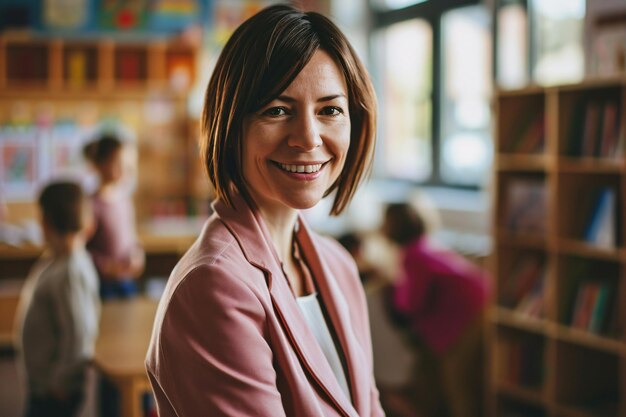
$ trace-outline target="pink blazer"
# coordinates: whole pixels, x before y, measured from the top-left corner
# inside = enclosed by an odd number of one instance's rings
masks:
[[[257,212],[237,196],[234,210],[219,200],[213,205],[215,212],[204,226],[201,234],[172,272],[158,309],[146,362],[160,417],[183,416],[187,417],[250,416],[261,417],[384,416],[373,377],[371,342],[365,297],[354,262],[337,242],[314,234],[301,219],[297,236],[304,256],[315,278],[318,290],[338,339],[338,349],[345,359],[346,373],[352,398],[347,397],[337,381],[320,347],[302,315],[279,264],[265,225]]]

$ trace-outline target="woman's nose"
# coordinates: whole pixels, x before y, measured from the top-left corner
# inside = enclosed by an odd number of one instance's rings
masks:
[[[288,142],[289,146],[298,148],[304,151],[310,151],[322,145],[323,142],[321,136],[320,127],[315,115],[307,114],[302,114],[297,117],[297,122],[294,126],[294,128],[290,135]]]

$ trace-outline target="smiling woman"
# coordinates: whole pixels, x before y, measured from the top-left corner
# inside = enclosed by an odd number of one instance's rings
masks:
[[[209,178],[219,198],[213,203],[215,213],[206,223],[200,235],[171,274],[157,314],[146,365],[161,417],[202,415],[225,416],[383,416],[372,374],[371,340],[365,299],[354,261],[335,241],[318,236],[305,224],[298,210],[312,207],[335,190],[331,214],[340,214],[350,201],[371,162],[374,144],[376,102],[369,77],[342,32],[321,14],[302,12],[290,6],[271,6],[244,22],[233,34],[220,55],[206,92],[201,149]]]

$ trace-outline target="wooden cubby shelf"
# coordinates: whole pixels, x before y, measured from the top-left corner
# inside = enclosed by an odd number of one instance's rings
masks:
[[[6,194],[5,198],[12,213],[22,212],[21,207],[33,204],[36,187],[58,175],[71,173],[86,176],[86,166],[82,153],[82,145],[93,137],[93,131],[114,126],[128,133],[123,139],[128,141],[128,177],[134,188],[137,219],[141,224],[168,217],[183,217],[197,213],[204,214],[208,209],[208,186],[201,190],[197,183],[201,169],[197,148],[198,122],[189,115],[188,100],[195,81],[198,49],[181,38],[146,38],[130,41],[105,38],[47,38],[31,33],[6,31],[0,34],[0,157],[4,170],[14,169],[15,185],[6,184],[5,190],[12,189],[26,190],[23,195]],[[12,165],[13,148],[18,148],[27,157],[27,163]],[[34,210],[23,210],[25,216],[30,216]]]
[[[169,41],[158,40],[135,42],[118,42],[108,39],[81,40],[77,39],[56,39],[50,40],[21,33],[6,32],[0,36],[0,63],[4,67],[0,71],[0,88],[17,91],[34,90],[40,93],[50,91],[110,91],[116,88],[144,91],[147,87],[186,95],[192,86],[196,70],[196,50],[175,40]]]
[[[560,417],[626,417],[626,117],[626,79],[617,78],[572,85],[498,92],[496,102],[493,229],[494,245],[492,264],[495,289],[487,332],[489,393],[486,397],[488,415],[495,417],[531,416]],[[532,368],[520,374],[520,364]]]

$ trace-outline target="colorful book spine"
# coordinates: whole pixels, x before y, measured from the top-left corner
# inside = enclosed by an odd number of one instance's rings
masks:
[[[611,249],[615,247],[617,242],[617,220],[616,199],[615,192],[611,187],[606,187],[601,189],[590,214],[588,224],[585,232],[584,239],[588,242],[603,248]]]

